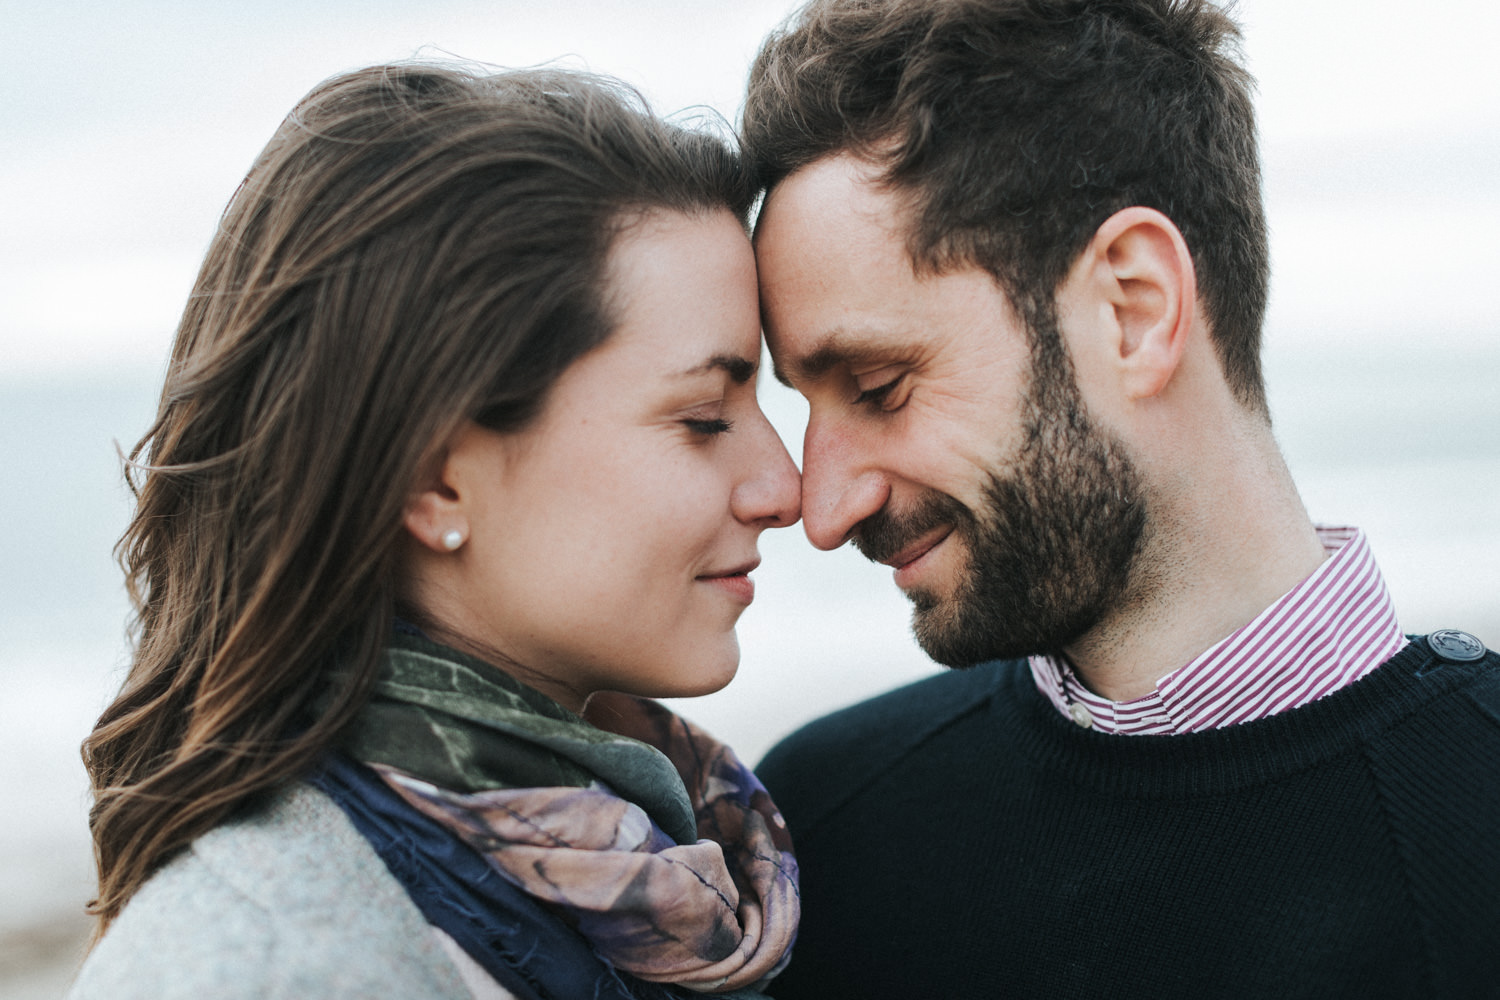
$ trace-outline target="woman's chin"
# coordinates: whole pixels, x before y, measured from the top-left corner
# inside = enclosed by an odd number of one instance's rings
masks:
[[[674,669],[670,667],[633,683],[626,682],[610,689],[642,697],[660,699],[695,698],[715,693],[727,687],[737,675],[740,659],[737,641],[731,630],[724,646],[704,654],[684,658],[680,666]]]

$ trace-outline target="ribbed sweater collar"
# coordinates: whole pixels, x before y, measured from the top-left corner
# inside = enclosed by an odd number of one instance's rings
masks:
[[[1494,655],[1475,664],[1452,664],[1434,657],[1423,640],[1416,641],[1368,676],[1314,703],[1267,718],[1218,730],[1143,738],[1086,730],[1061,717],[1036,686],[1024,661],[997,673],[997,690],[988,707],[998,731],[1011,733],[1023,752],[1036,764],[1096,793],[1135,798],[1177,798],[1216,795],[1273,782],[1307,769],[1379,737],[1423,704],[1451,693],[1481,670],[1493,669]]]

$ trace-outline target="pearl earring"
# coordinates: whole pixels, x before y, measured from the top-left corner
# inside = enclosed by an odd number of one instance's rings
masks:
[[[464,541],[464,535],[459,529],[450,529],[441,535],[441,542],[444,548],[448,551],[454,551],[461,547]]]

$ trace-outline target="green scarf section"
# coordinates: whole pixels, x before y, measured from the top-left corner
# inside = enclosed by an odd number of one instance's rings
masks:
[[[446,789],[466,794],[504,788],[589,787],[601,782],[622,798],[639,806],[678,844],[693,844],[698,837],[692,805],[680,775],[666,755],[645,743],[598,729],[560,704],[484,662],[421,637],[395,633],[379,664],[370,703],[362,710],[341,741],[341,749],[357,760],[387,765]]]
[[[376,667],[371,696],[339,742],[342,752],[366,764],[415,811],[440,824],[481,855],[501,877],[561,915],[609,966],[642,980],[725,996],[748,997],[786,965],[800,914],[797,868],[783,820],[761,784],[727,747],[652,700],[600,693],[588,710],[596,725],[490,664],[421,637],[400,632],[392,636]]]

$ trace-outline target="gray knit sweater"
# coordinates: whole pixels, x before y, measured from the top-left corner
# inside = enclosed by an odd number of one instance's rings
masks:
[[[69,996],[75,1000],[294,998],[448,998],[470,1000],[472,995],[426,920],[343,813],[321,793],[299,785],[282,793],[266,809],[208,832],[142,886],[86,961]]]

